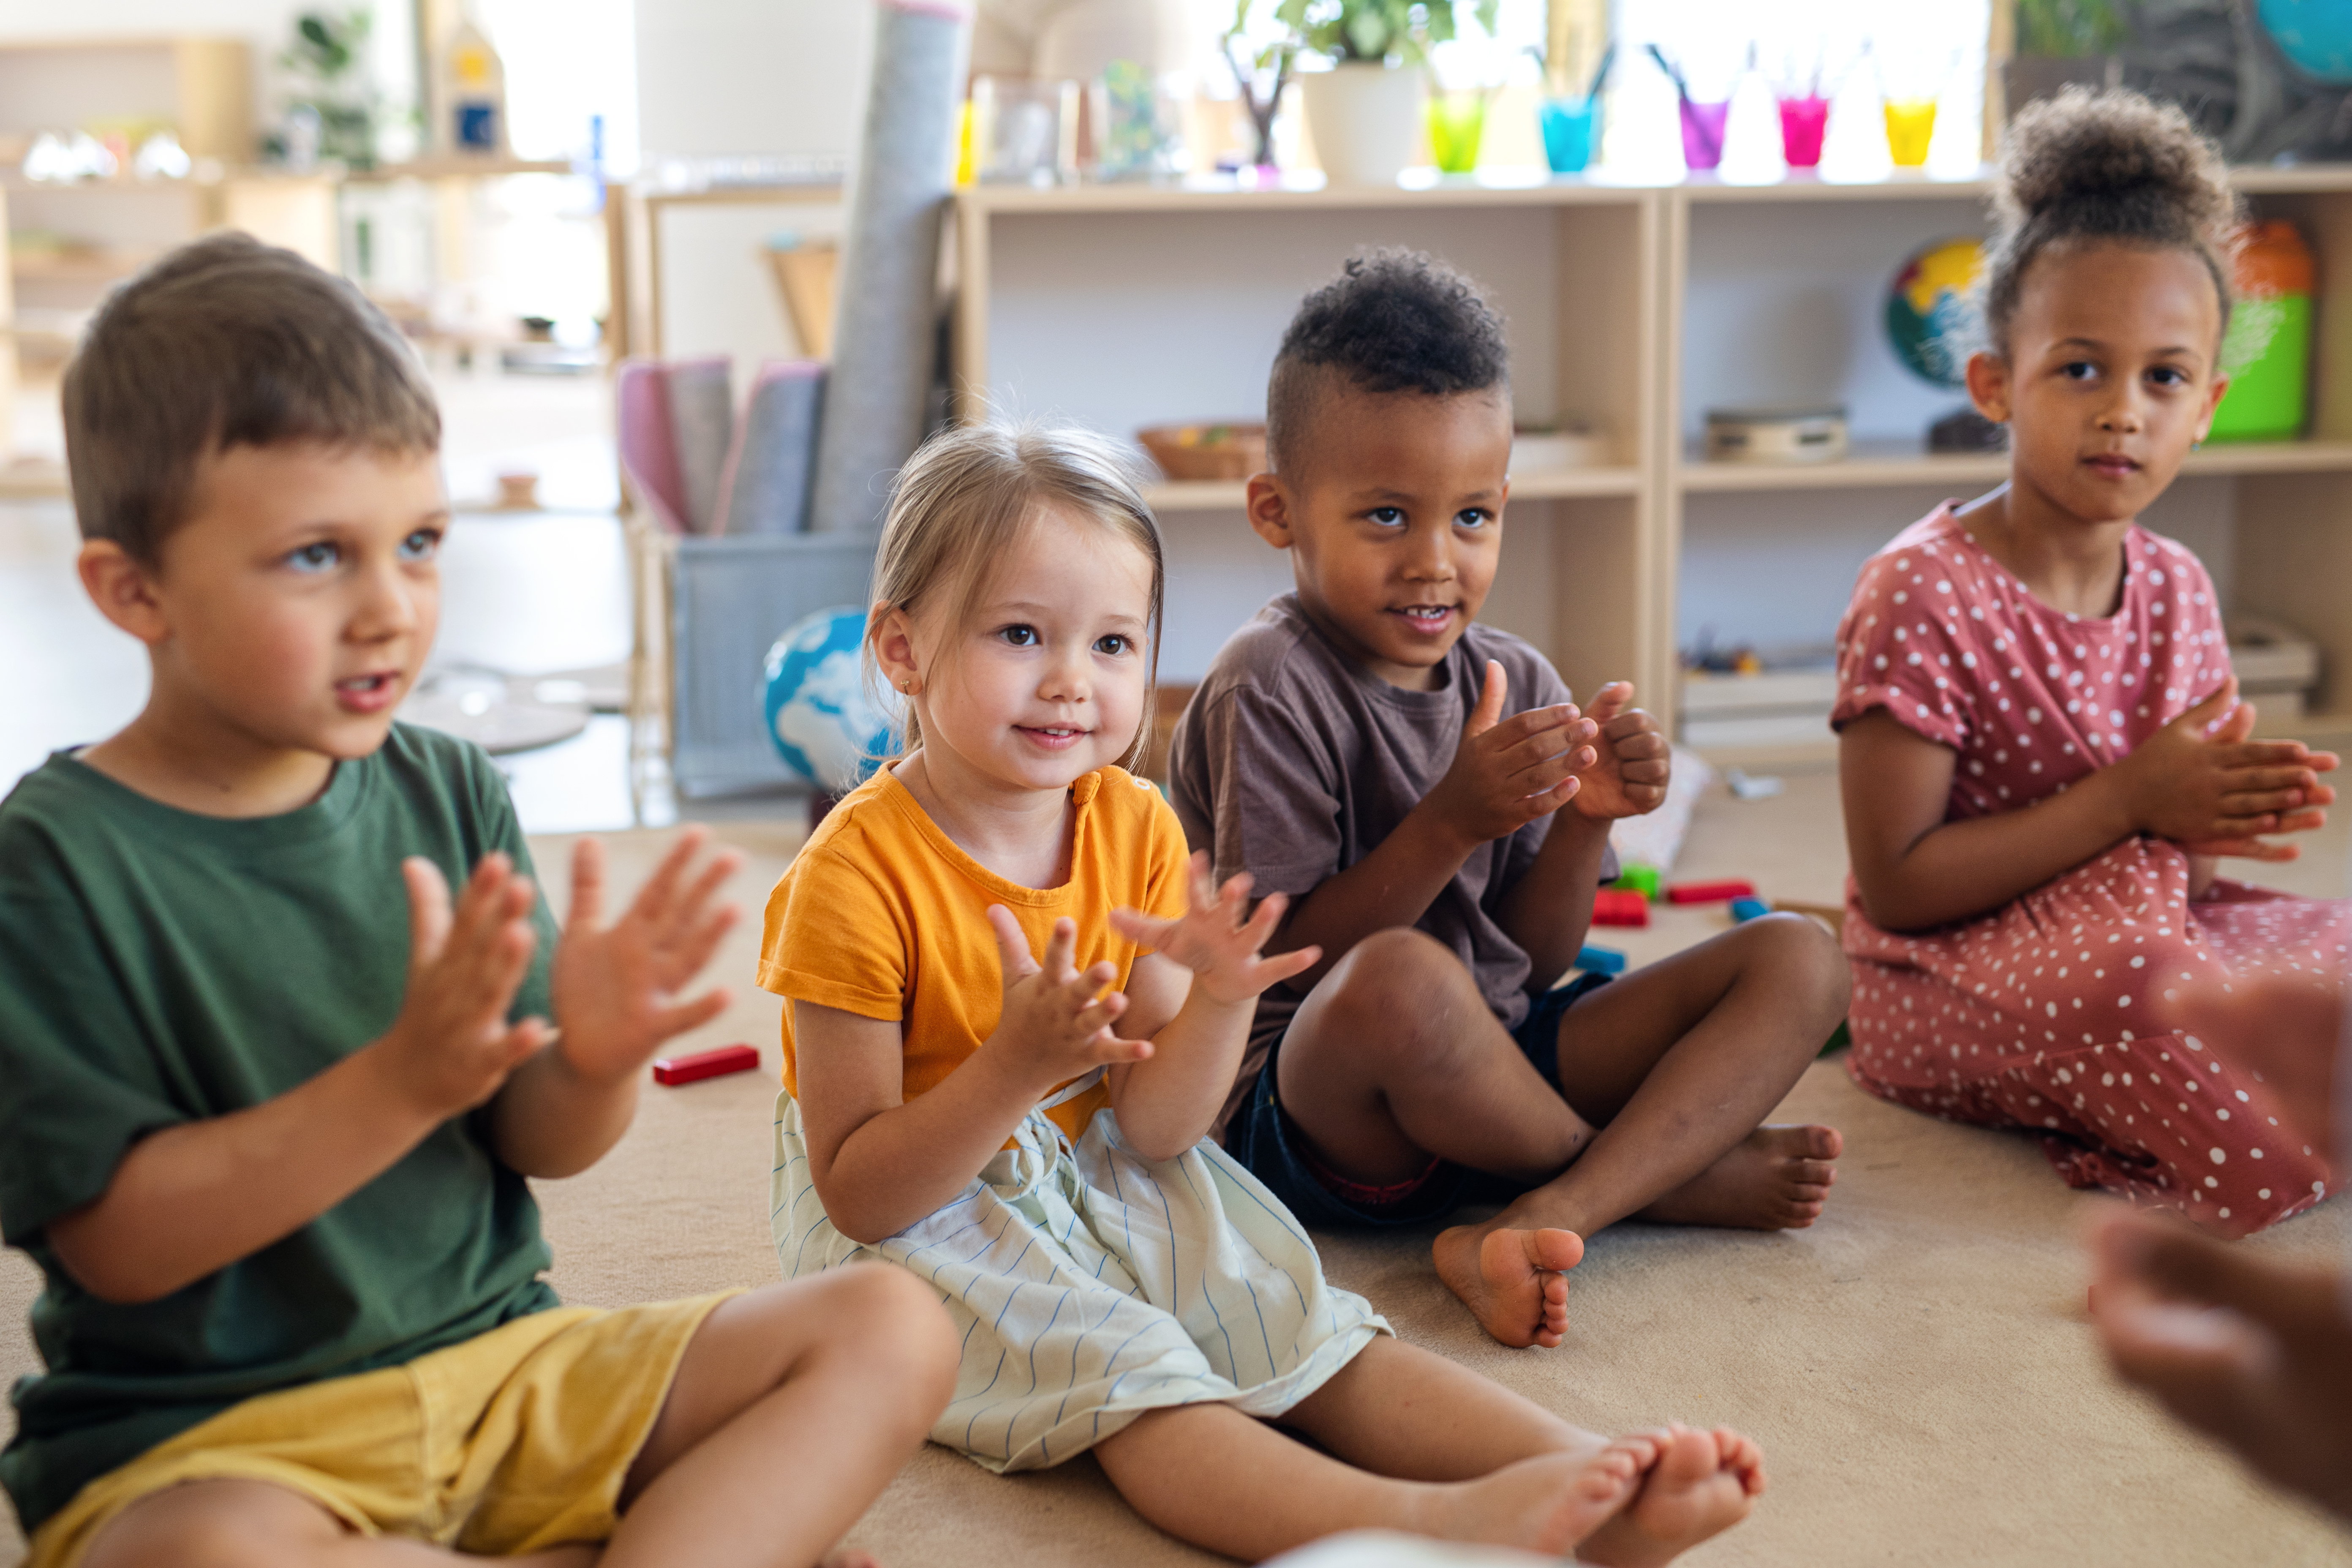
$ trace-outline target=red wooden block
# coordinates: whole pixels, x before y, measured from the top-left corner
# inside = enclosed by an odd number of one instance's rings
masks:
[[[1686,883],[1670,886],[1666,890],[1667,899],[1675,905],[1723,901],[1736,899],[1753,897],[1755,892],[1752,883],[1746,880],[1730,879],[1712,882]]]
[[[652,1064],[655,1081],[671,1087],[707,1079],[756,1068],[760,1060],[757,1049],[747,1044],[734,1044],[682,1057],[658,1059]]]
[[[1595,892],[1592,924],[1643,927],[1649,923],[1649,902],[1642,893],[1633,890],[1602,889]]]

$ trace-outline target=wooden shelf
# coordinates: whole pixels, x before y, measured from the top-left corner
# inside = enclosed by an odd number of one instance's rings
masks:
[[[1634,204],[1648,195],[1648,188],[1566,175],[1518,180],[1472,175],[1382,185],[1329,185],[1316,176],[1292,176],[1273,186],[1244,185],[1230,180],[1043,186],[974,184],[955,193],[961,210],[971,215],[1038,216],[1237,211],[1322,210],[1468,206],[1485,208]]]
[[[68,496],[70,492],[67,473],[62,464],[45,458],[18,458],[0,463],[0,500],[53,499]]]
[[[1512,477],[1511,498],[1519,500],[1633,496],[1640,488],[1640,473],[1635,468],[1615,466],[1530,470]],[[1242,509],[1246,502],[1246,481],[1164,481],[1143,488],[1144,499],[1158,513]]]
[[[1713,463],[1687,457],[1677,474],[1685,493],[1866,489],[1908,486],[1968,486],[2000,482],[2010,472],[2007,453],[1935,454],[1864,446],[1843,461],[1782,465]],[[2215,444],[2190,454],[2183,477],[2290,473],[2352,472],[2352,441],[2299,440]]]
[[[132,276],[155,259],[159,252],[133,252],[105,250],[65,250],[20,253],[11,256],[10,271],[16,282],[110,282]]]
[[[1860,446],[1844,460],[1808,464],[1715,463],[1687,458],[1678,470],[1679,485],[1687,493],[1885,488],[1903,486],[1963,486],[1997,482],[2007,476],[2010,463],[2006,453],[1931,454],[1916,450],[1893,450]]]
[[[360,170],[342,170],[336,175],[345,184],[385,183],[406,180],[432,181],[495,178],[517,175],[571,175],[581,172],[572,163],[560,160],[525,160],[508,157],[442,155]]]

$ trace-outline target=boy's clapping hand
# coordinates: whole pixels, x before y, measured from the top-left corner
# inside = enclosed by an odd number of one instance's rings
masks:
[[[1180,919],[1156,918],[1130,909],[1115,910],[1109,919],[1115,931],[1192,972],[1202,992],[1216,1003],[1229,1006],[1250,1001],[1272,985],[1314,966],[1322,950],[1312,944],[1269,958],[1260,954],[1278,928],[1287,900],[1279,892],[1266,897],[1253,915],[1246,911],[1252,879],[1245,872],[1228,879],[1221,891],[1212,882],[1207,852],[1195,852],[1189,864],[1190,900],[1187,913]]]
[[[1472,846],[1499,838],[1559,808],[1580,791],[1580,773],[1594,765],[1598,755],[1591,745],[1600,727],[1570,703],[1532,710],[1501,719],[1507,679],[1501,663],[1489,660],[1480,700],[1467,722],[1453,765],[1422,803]]]
[[[1597,758],[1591,766],[1579,770],[1580,787],[1575,796],[1578,808],[1589,817],[1604,820],[1646,814],[1664,803],[1670,773],[1670,746],[1651,714],[1628,706],[1634,693],[1631,682],[1616,681],[1595,692],[1587,713],[1600,729],[1592,749]]]
[[[571,907],[550,977],[554,1008],[562,1031],[558,1047],[573,1071],[589,1079],[611,1079],[636,1071],[663,1043],[715,1018],[730,1003],[723,987],[682,1003],[671,999],[703,970],[738,915],[734,907],[715,902],[719,888],[740,868],[741,858],[731,851],[717,854],[689,879],[688,872],[708,837],[698,827],[684,834],[616,922],[599,928],[605,896],[604,851],[599,840],[584,837],[574,851]]]
[[[536,894],[530,879],[517,875],[508,856],[493,853],[483,858],[452,910],[449,887],[436,865],[422,858],[407,858],[402,868],[411,909],[411,971],[401,1013],[381,1044],[399,1064],[394,1079],[436,1121],[458,1114],[489,1100],[516,1067],[543,1046],[547,1025],[534,1017],[509,1025],[506,1015],[529,967],[537,940],[530,918]]]

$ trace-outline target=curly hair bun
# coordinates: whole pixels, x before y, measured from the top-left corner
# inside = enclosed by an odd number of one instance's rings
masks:
[[[2053,246],[2106,242],[2138,247],[2187,250],[2203,260],[2216,288],[2225,327],[2231,304],[2230,247],[2241,211],[2221,155],[2179,109],[2124,89],[2097,91],[2071,85],[2053,99],[2029,104],[2010,126],[2008,145],[1992,196],[1996,232],[1986,247],[1982,311],[1994,345],[2005,353],[2009,324],[2016,310],[2025,273],[2036,257]]]
[[[2075,203],[2127,202],[2168,209],[2173,220],[2193,233],[2224,241],[2236,222],[2238,206],[2222,158],[2179,108],[2121,89],[2095,92],[2078,85],[2025,107],[2013,122],[1997,197],[2003,219],[2014,223]]]

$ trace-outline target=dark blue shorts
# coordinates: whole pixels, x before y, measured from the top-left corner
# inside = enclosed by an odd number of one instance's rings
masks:
[[[1250,1094],[1228,1128],[1225,1150],[1278,1197],[1305,1226],[1330,1227],[1403,1227],[1428,1223],[1471,1204],[1505,1204],[1528,1188],[1516,1182],[1446,1161],[1435,1161],[1425,1174],[1391,1189],[1371,1189],[1330,1173],[1305,1149],[1306,1142],[1279,1102],[1276,1066],[1281,1047],[1277,1041]],[[1512,1033],[1515,1041],[1548,1080],[1555,1080],[1558,1032],[1564,1014],[1578,999],[1609,979],[1605,975],[1587,973],[1536,996],[1526,1019]]]

